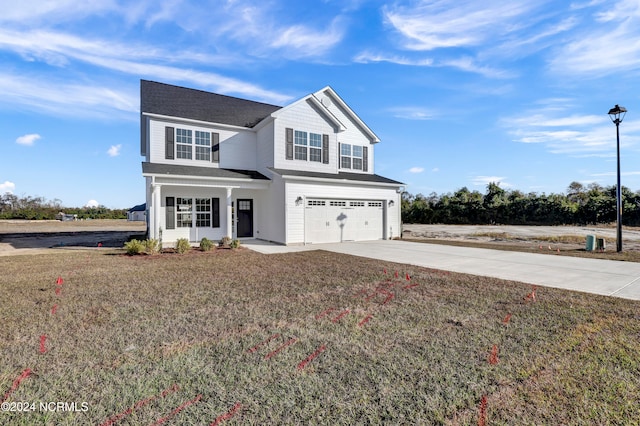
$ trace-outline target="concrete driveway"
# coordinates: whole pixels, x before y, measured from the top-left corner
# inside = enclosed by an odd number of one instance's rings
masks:
[[[636,300],[640,300],[640,263],[514,252],[476,248],[461,247],[389,240],[310,245],[306,246],[280,246],[253,240],[242,243],[247,247],[262,253],[281,253],[297,251],[320,250],[444,270],[517,281],[538,285],[579,291]]]

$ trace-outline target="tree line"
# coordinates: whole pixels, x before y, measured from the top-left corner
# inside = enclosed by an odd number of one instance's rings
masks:
[[[438,224],[501,224],[524,225],[576,225],[599,224],[616,222],[616,185],[604,187],[596,183],[592,183],[586,186],[578,182],[573,182],[568,186],[566,194],[524,193],[518,190],[509,190],[501,188],[498,183],[489,183],[484,194],[476,190],[470,191],[466,186],[452,193],[442,194],[431,193],[428,197],[420,194],[414,196],[406,192],[402,194],[402,219],[404,223]],[[640,191],[633,192],[622,185],[621,189],[622,209],[622,224],[632,226],[640,226]]]
[[[127,219],[127,209],[108,209],[107,207],[100,205],[96,207],[63,207],[61,200],[57,199],[51,200],[47,200],[43,197],[33,196],[17,196],[11,193],[0,194],[0,219],[50,220],[56,219],[56,215],[61,212],[66,214],[77,215],[78,219]]]

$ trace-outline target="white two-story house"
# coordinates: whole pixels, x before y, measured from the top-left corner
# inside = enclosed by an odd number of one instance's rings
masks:
[[[141,80],[141,139],[142,171],[146,181],[146,204],[150,238],[160,239],[168,246],[181,237],[197,244],[204,236],[214,241],[226,236],[233,238],[254,238],[285,244],[303,244],[360,240],[390,239],[400,235],[400,199],[403,183],[374,174],[374,149],[379,140],[375,133],[357,116],[332,88],[327,87],[283,107],[155,82]]]

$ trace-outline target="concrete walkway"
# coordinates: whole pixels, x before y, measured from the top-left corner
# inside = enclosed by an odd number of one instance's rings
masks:
[[[627,262],[516,252],[399,241],[387,241],[351,242],[302,246],[283,246],[250,239],[242,244],[248,248],[266,254],[318,250],[324,250],[339,253],[444,270],[517,281],[538,285],[579,291],[636,300],[640,300],[640,263]]]

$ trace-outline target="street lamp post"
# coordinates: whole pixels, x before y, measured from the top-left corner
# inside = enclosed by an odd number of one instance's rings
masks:
[[[616,125],[617,145],[617,176],[616,199],[617,225],[617,237],[616,252],[622,252],[622,224],[621,220],[622,216],[622,203],[621,190],[620,167],[620,149],[619,126],[621,122],[622,122],[627,111],[627,109],[616,104],[614,108],[610,109],[608,113],[612,121]]]

